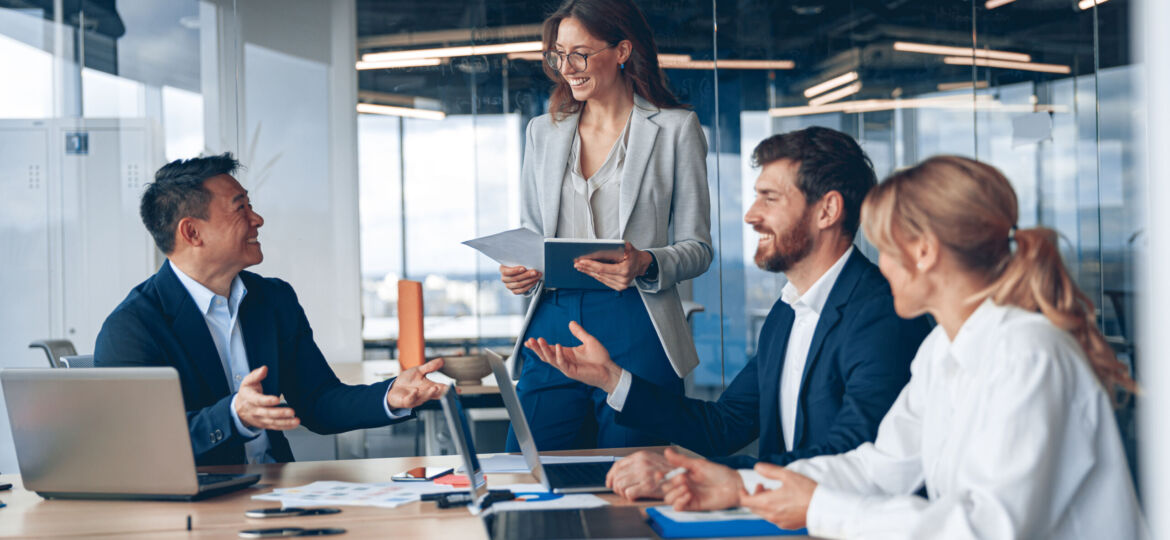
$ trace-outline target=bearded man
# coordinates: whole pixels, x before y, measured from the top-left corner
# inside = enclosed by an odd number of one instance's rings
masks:
[[[910,377],[909,364],[930,327],[925,319],[903,320],[896,315],[889,286],[877,268],[853,245],[862,202],[877,180],[870,160],[852,137],[831,129],[815,127],[769,137],[753,150],[753,164],[761,170],[755,185],[756,197],[744,219],[760,235],[754,263],[768,272],[783,272],[788,281],[762,326],[756,354],[715,402],[677,396],[615,365],[602,345],[575,322],[569,328],[582,344],[572,348],[530,339],[525,345],[571,378],[606,390],[618,424],[648,432],[735,468],[750,468],[757,460],[783,465],[798,459],[844,452],[876,438],[878,425]],[[625,499],[662,498],[660,480],[671,467],[660,452],[641,451],[615,463],[606,484]],[[759,438],[758,457],[733,454]]]

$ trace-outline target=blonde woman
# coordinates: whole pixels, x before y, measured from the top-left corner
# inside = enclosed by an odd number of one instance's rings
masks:
[[[862,228],[880,252],[879,267],[890,283],[897,313],[904,318],[929,313],[939,322],[913,360],[911,380],[883,420],[876,441],[846,453],[794,462],[784,468],[762,464],[738,475],[727,468],[671,453],[671,459],[690,470],[669,483],[667,501],[684,510],[743,505],[784,528],[808,527],[810,534],[830,538],[1135,538],[1146,534],[1113,412],[1113,396],[1136,387],[1095,326],[1092,303],[1076,286],[1061,262],[1052,231],[1041,228],[1017,230],[1017,198],[1007,179],[991,166],[961,157],[939,156],[892,176],[869,193],[862,210]]]

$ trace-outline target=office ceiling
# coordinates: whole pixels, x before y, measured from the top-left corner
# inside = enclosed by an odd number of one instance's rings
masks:
[[[1075,0],[1019,0],[989,11],[981,0],[973,7],[971,0],[741,0],[717,2],[719,33],[713,40],[712,3],[705,0],[640,1],[654,30],[661,53],[685,54],[697,59],[793,59],[796,69],[775,72],[719,70],[720,85],[741,79],[745,86],[773,86],[772,98],[762,91],[745,92],[744,108],[765,107],[763,102],[804,104],[801,90],[832,75],[857,70],[864,85],[855,99],[934,92],[942,82],[971,80],[972,66],[944,64],[941,56],[893,51],[895,41],[971,47],[973,34],[979,47],[1027,53],[1033,62],[1068,66],[1072,74],[1092,73],[1095,61],[1103,68],[1128,63],[1128,0],[1110,0],[1097,8],[1096,30],[1093,15],[1077,8]],[[537,40],[540,21],[560,2],[505,0],[357,0],[359,53]],[[367,101],[394,100],[402,96],[436,99],[448,113],[468,113],[474,96],[478,111],[488,112],[507,105],[505,94],[543,93],[550,85],[536,61],[506,60],[502,54],[483,57],[453,59],[433,67],[361,71],[358,83]],[[1049,80],[1067,75],[1018,70],[979,68],[975,75],[992,86],[1029,80]],[[671,70],[667,74],[693,94],[703,78],[713,81],[712,71]],[[1094,30],[1098,44],[1099,59],[1094,56]]]

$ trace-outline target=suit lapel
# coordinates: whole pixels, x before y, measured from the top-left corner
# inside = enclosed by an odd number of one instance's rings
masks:
[[[802,375],[799,396],[797,402],[797,410],[793,448],[797,448],[803,439],[805,416],[805,402],[804,397],[809,379],[809,374],[820,359],[820,353],[828,333],[832,331],[842,318],[841,312],[860,277],[863,267],[858,259],[863,257],[859,249],[855,248],[833,286],[818,320]]]
[[[769,453],[780,453],[786,448],[780,424],[779,409],[779,385],[786,354],[787,344],[794,320],[794,311],[777,299],[775,310],[779,309],[775,327],[783,330],[766,337],[772,341],[769,348],[772,354],[768,358],[756,358],[759,366],[759,383],[761,390],[761,439],[760,456]],[[773,447],[769,448],[764,443],[764,437],[770,438]]]
[[[619,212],[619,229],[624,237],[629,219],[636,204],[645,172],[653,150],[659,126],[650,119],[658,113],[659,109],[635,93],[633,110],[630,120],[631,124],[626,156],[621,177]]]
[[[545,187],[541,197],[541,204],[543,220],[543,233],[545,237],[555,236],[558,223],[562,188],[572,142],[577,129],[580,113],[569,116],[558,122],[552,123],[552,128],[546,140],[540,169],[537,173],[537,183]]]
[[[192,365],[193,370],[198,373],[205,386],[216,399],[230,394],[223,365],[216,349],[205,319],[167,261],[158,272],[159,291],[162,298],[164,311],[171,320],[171,326],[177,339],[187,354],[187,359]]]
[[[244,283],[248,291],[240,307],[240,329],[244,343],[250,369],[254,370],[262,366],[268,366],[268,373],[262,384],[266,395],[280,395],[277,391],[279,377],[277,357],[277,343],[276,320],[269,303],[264,301],[260,285],[247,278]]]

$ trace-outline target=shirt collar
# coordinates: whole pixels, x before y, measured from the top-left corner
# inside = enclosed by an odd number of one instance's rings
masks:
[[[218,295],[186,274],[176,265],[172,263],[171,266],[176,276],[188,292],[202,315],[209,314],[213,301]],[[229,313],[233,316],[237,313],[239,305],[246,294],[247,290],[238,274],[233,279],[228,299]]]
[[[845,264],[854,251],[854,247],[850,246],[848,250],[806,291],[804,295],[799,295],[794,285],[789,281],[783,288],[781,292],[781,300],[795,309],[798,304],[818,314],[822,311],[830,293]]]
[[[960,366],[965,365],[986,355],[989,333],[997,327],[1007,312],[1007,308],[997,305],[989,298],[983,301],[961,326],[953,341],[945,341],[946,335],[944,331],[943,336],[947,350]]]

